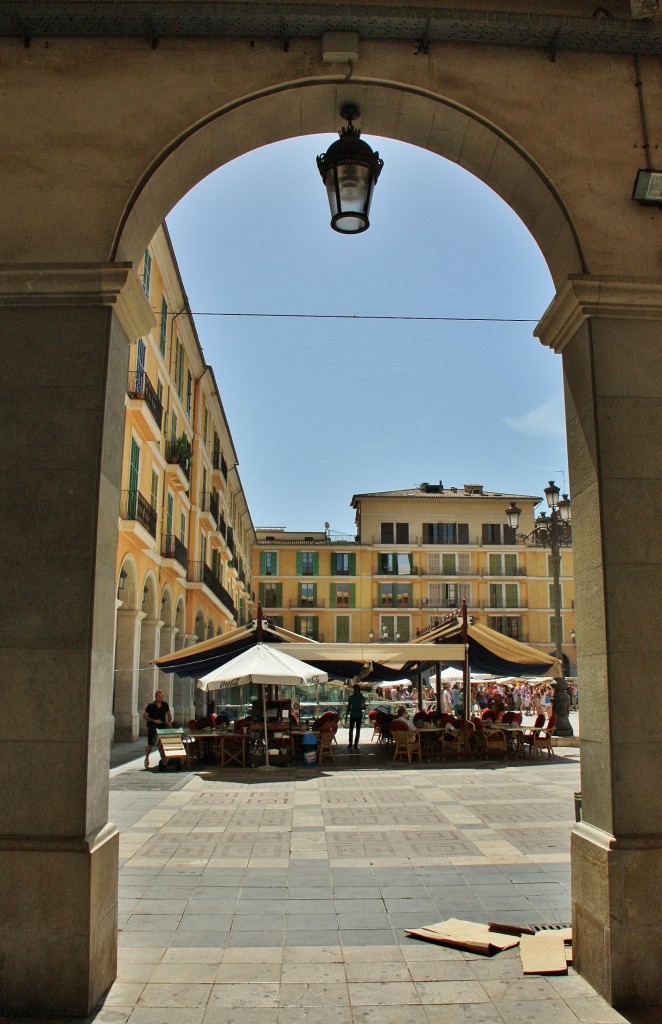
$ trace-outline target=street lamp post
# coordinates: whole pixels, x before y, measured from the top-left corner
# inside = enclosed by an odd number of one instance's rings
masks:
[[[561,591],[560,585],[561,545],[571,538],[571,502],[565,493],[561,498],[558,487],[551,480],[544,491],[549,511],[549,516],[544,512],[538,516],[533,531],[528,535],[519,534],[525,539],[532,536],[540,543],[550,548],[553,583],[553,604],[555,631],[555,655],[561,666],[562,676],[554,682],[554,693],[553,706],[557,719],[555,735],[568,737],[574,734],[568,715],[570,704],[569,690],[565,677],[565,666],[562,645]],[[513,500],[506,512],[510,526],[516,530],[519,524],[520,510]]]

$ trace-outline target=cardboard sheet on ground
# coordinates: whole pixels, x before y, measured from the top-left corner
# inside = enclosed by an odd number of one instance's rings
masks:
[[[560,931],[546,931],[532,935],[522,935],[520,942],[520,951],[523,974],[565,974],[567,970],[567,963],[563,936]]]
[[[415,929],[405,929],[406,934],[412,937],[477,953],[491,955],[502,950],[516,946],[520,941],[520,937],[489,930],[488,925],[457,919],[449,919],[436,924]]]

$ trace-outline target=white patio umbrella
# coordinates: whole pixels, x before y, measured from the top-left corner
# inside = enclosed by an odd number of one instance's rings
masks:
[[[287,654],[278,647],[259,643],[199,679],[197,685],[201,690],[212,691],[250,683],[262,686],[273,684],[282,684],[315,685],[329,680],[327,673]],[[266,752],[265,767],[269,769],[269,748],[266,706],[266,701],[263,694],[263,713],[265,748]]]

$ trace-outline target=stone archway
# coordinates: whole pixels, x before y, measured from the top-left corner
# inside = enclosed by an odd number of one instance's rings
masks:
[[[660,644],[656,627],[662,571],[659,531],[650,495],[659,479],[662,318],[658,214],[630,202],[633,175],[643,160],[634,68],[629,53],[569,52],[553,62],[542,48],[452,42],[416,50],[406,38],[362,38],[359,61],[340,67],[324,60],[319,38],[299,38],[286,47],[273,38],[176,38],[152,54],[139,39],[66,39],[24,51],[13,41],[0,41],[7,83],[0,139],[12,158],[5,177],[5,216],[0,244],[0,328],[3,338],[2,407],[21,410],[10,422],[18,443],[4,446],[7,530],[43,563],[46,586],[16,560],[13,603],[3,622],[12,657],[5,680],[10,700],[40,668],[41,644],[61,654],[54,681],[73,690],[66,719],[52,724],[62,741],[62,771],[46,770],[49,752],[32,744],[40,793],[27,819],[10,781],[1,807],[5,838],[0,849],[0,904],[12,908],[0,926],[2,946],[13,951],[0,965],[0,983],[8,1009],[87,1014],[109,985],[115,972],[117,835],[107,823],[107,783],[93,757],[106,744],[113,667],[121,427],[128,339],[138,337],[153,321],[132,268],[159,223],[184,192],[215,167],[266,141],[334,129],[343,100],[358,102],[368,131],[424,146],[478,175],[515,209],[538,242],[554,278],[558,296],[536,330],[541,341],[563,355],[575,531],[577,612],[582,686],[583,821],[572,839],[577,963],[587,978],[614,1003],[662,1002],[659,899],[654,884],[662,862],[662,796],[640,785],[658,769],[659,743],[644,712],[659,676]],[[641,65],[654,130],[659,136],[662,89],[655,57]],[[14,641],[37,616],[44,628],[17,653]],[[17,396],[34,387],[37,366],[40,403],[16,403]],[[51,539],[67,537],[66,572]],[[38,503],[44,513],[27,530],[25,511]],[[46,450],[58,472],[45,476],[41,455]],[[67,431],[52,431],[66,404]],[[32,949],[41,949],[39,977],[33,971]]]

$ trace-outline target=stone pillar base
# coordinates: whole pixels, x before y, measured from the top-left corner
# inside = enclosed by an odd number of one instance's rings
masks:
[[[118,912],[117,908],[119,835],[114,826],[110,824],[91,840],[56,838],[34,840],[11,838],[12,849],[8,849],[8,840],[0,841],[0,905],[4,909],[0,918],[0,989],[3,1012],[21,1015],[88,1016],[116,978]]]
[[[662,1006],[662,869],[662,835],[617,838],[583,821],[575,827],[571,839],[572,863],[573,941],[574,964],[581,975],[614,1007],[640,1005]]]

